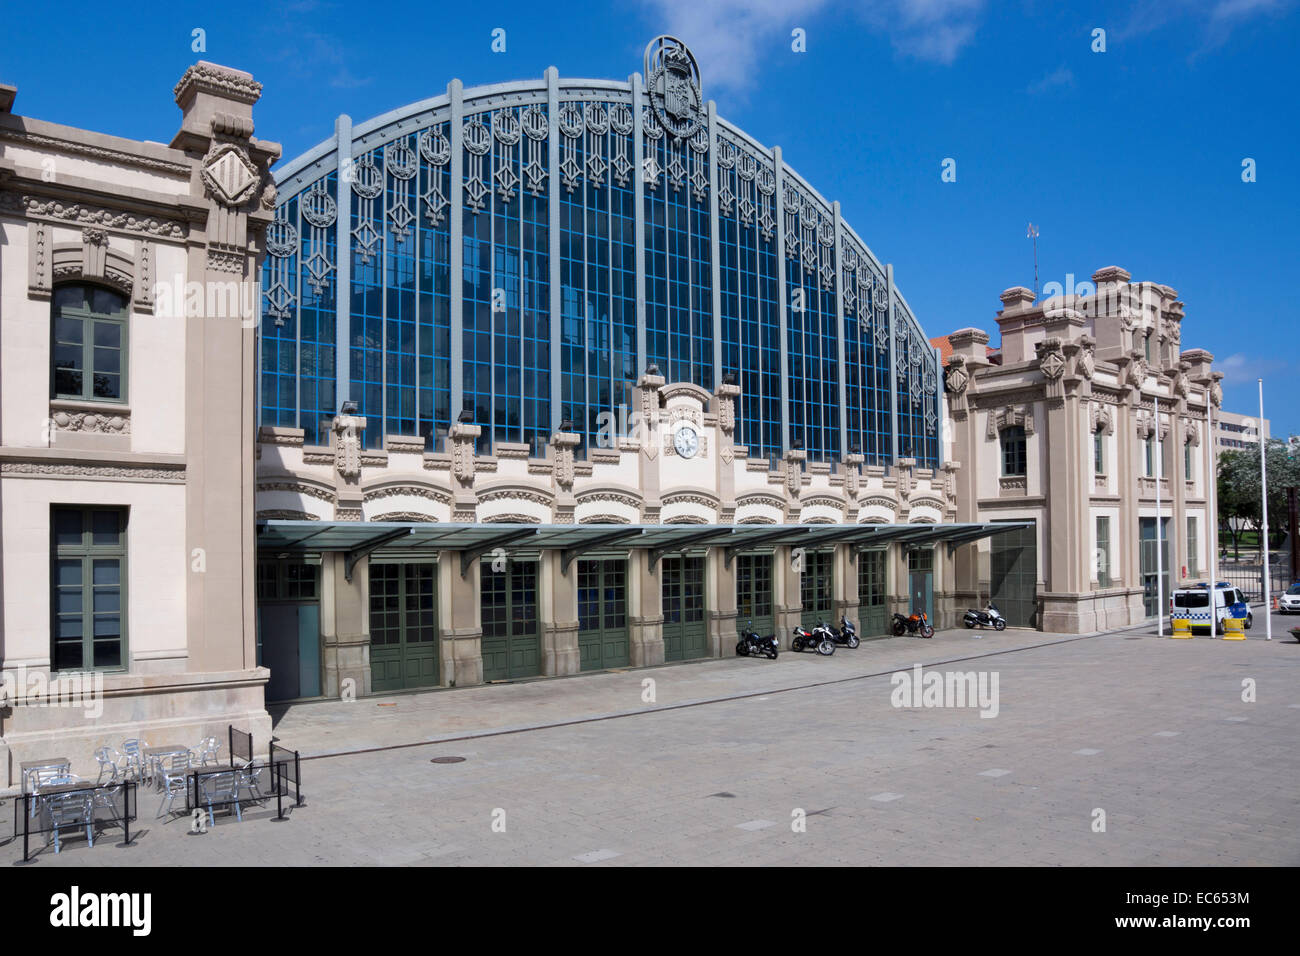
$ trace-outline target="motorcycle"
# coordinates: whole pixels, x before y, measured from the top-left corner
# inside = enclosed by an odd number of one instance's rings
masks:
[[[837,645],[855,649],[860,645],[860,640],[856,633],[856,627],[842,615],[839,628],[830,625],[823,621],[815,631],[825,631]]]
[[[769,659],[775,660],[778,656],[778,644],[774,634],[762,637],[753,629],[751,620],[746,627],[740,631],[736,652],[738,656],[765,656]]]
[[[900,636],[906,633],[918,634],[924,638],[932,638],[935,632],[929,622],[928,617],[924,611],[914,611],[910,617],[906,617],[899,613],[893,613],[892,629],[894,636]]]
[[[813,631],[797,626],[793,628],[792,649],[796,652],[800,652],[806,647],[813,649],[822,656],[831,656],[834,652],[836,644],[829,634],[821,626]]]
[[[964,625],[969,629],[973,628],[977,625],[981,627],[992,627],[999,632],[1006,628],[1006,621],[996,606],[990,601],[984,610],[970,609],[966,612],[963,621]]]

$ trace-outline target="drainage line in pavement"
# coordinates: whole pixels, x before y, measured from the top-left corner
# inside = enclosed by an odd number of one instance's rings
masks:
[[[622,718],[641,716],[720,703],[793,692],[897,674],[898,668],[885,671],[821,681],[773,690],[767,690],[660,706],[641,710],[602,714],[546,724],[488,730],[452,737],[344,751],[340,751],[301,757],[301,761],[337,758],[421,747],[436,746],[451,743],[561,728]],[[934,667],[1054,646],[1093,638],[1100,635],[1089,634],[1015,648],[1010,648],[923,664],[922,667]]]

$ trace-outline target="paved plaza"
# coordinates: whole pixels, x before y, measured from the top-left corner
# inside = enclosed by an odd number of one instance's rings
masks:
[[[1245,642],[1159,640],[1144,629],[1080,638],[1011,630],[1001,634],[946,630],[931,641],[908,638],[873,641],[826,659],[790,652],[775,662],[731,659],[528,683],[293,706],[277,720],[280,742],[303,752],[306,805],[278,824],[271,809],[250,809],[240,823],[224,815],[206,836],[188,836],[189,818],[156,819],[158,796],[142,793],[135,846],[121,849],[116,832],[91,848],[74,836],[61,854],[42,851],[37,866],[405,864],[653,865],[657,864],[1290,865],[1300,864],[1299,757],[1293,741],[1300,714],[1300,647],[1286,629],[1297,621],[1275,616],[1274,641],[1265,642],[1262,619]],[[997,716],[984,718],[977,707],[894,707],[892,674],[918,663],[941,672],[972,671],[997,684]],[[1244,682],[1253,682],[1254,702],[1243,701]],[[463,763],[431,764],[442,756],[464,757]],[[3,849],[16,861],[22,848],[11,842]]]

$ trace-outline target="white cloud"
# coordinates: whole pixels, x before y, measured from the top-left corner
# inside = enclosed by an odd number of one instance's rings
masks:
[[[871,32],[888,35],[898,53],[949,65],[974,37],[985,0],[881,0],[864,8],[841,0],[647,0],[648,15],[656,31],[679,37],[689,46],[699,62],[703,81],[708,87],[742,91],[775,48],[789,49],[794,28],[807,29],[809,54],[816,53],[817,33],[810,21],[833,8],[840,18],[856,14]],[[820,29],[836,29],[836,22],[823,22]]]
[[[1134,7],[1127,20],[1115,30],[1115,36],[1121,39],[1139,36],[1162,28],[1175,20],[1190,19],[1201,24],[1204,48],[1219,46],[1226,41],[1234,28],[1259,16],[1283,14],[1294,5],[1294,0],[1144,0]]]
[[[1063,65],[1051,73],[1046,75],[1028,87],[1029,93],[1040,94],[1059,87],[1073,87],[1075,82],[1074,75],[1071,70]]]

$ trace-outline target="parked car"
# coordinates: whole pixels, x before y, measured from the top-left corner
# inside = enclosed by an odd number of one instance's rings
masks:
[[[1300,582],[1296,582],[1283,594],[1279,598],[1279,611],[1284,614],[1295,613],[1300,613]]]
[[[1190,620],[1190,627],[1193,632],[1199,629],[1212,630],[1216,634],[1223,634],[1223,621],[1229,617],[1243,620],[1245,628],[1249,629],[1253,624],[1253,615],[1249,609],[1245,596],[1239,589],[1226,582],[1218,582],[1213,589],[1215,608],[1215,614],[1211,615],[1211,593],[1208,583],[1203,583],[1174,590],[1170,600],[1170,618],[1185,618]]]

